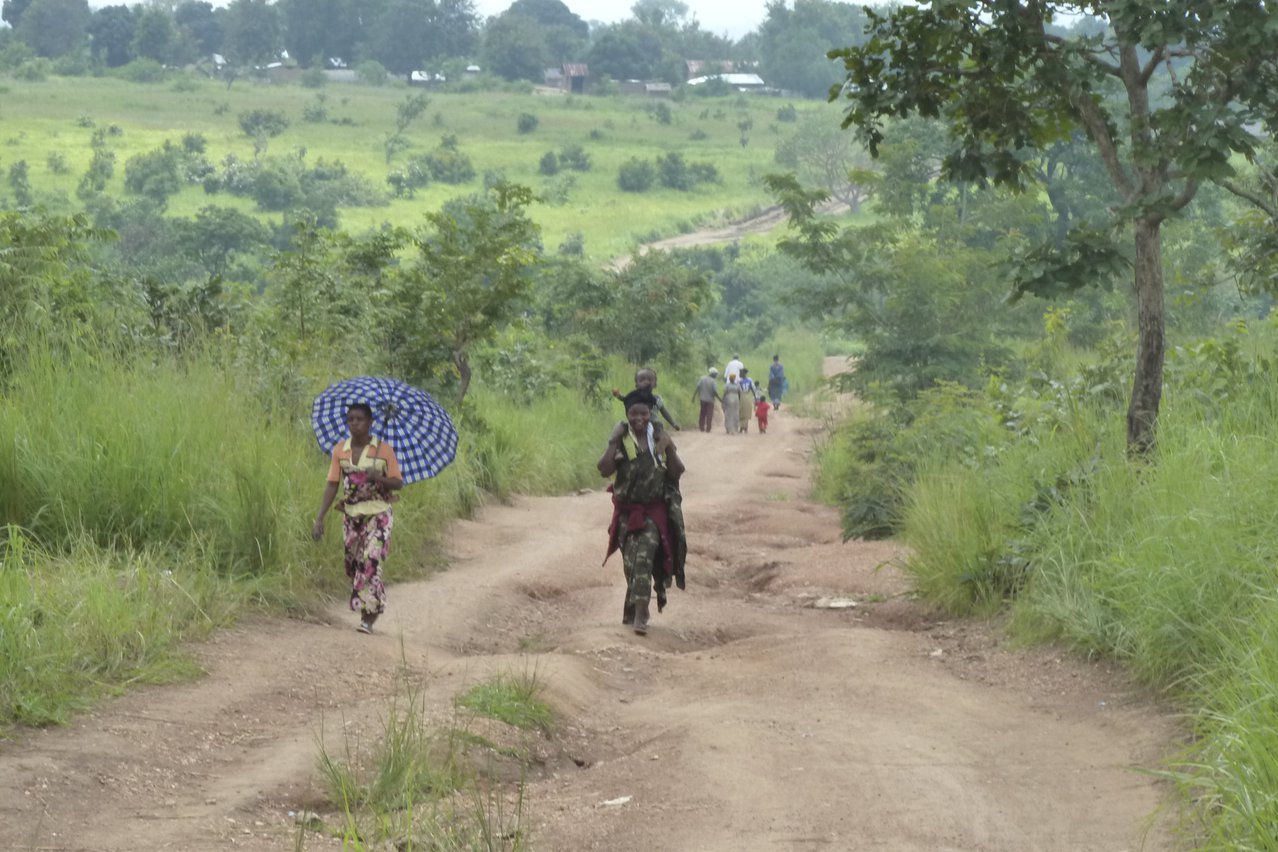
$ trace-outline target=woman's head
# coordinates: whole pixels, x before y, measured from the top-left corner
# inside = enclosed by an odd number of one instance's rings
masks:
[[[367,436],[371,427],[373,418],[371,406],[365,403],[352,403],[347,410],[347,424],[352,437],[362,438]]]
[[[628,404],[626,412],[628,422],[632,430],[638,433],[645,432],[650,422],[651,414],[651,408],[647,402],[642,400],[634,400]]]

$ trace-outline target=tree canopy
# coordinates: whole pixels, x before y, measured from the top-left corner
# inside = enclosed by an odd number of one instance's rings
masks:
[[[1039,179],[1035,155],[1083,133],[1121,200],[1101,219],[1073,223],[1064,238],[1025,257],[1014,282],[1017,294],[1066,291],[1105,279],[1129,262],[1112,239],[1130,229],[1139,333],[1137,363],[1127,418],[1129,447],[1138,453],[1152,448],[1161,394],[1165,339],[1165,318],[1160,226],[1188,204],[1206,181],[1235,189],[1233,156],[1253,157],[1259,141],[1253,132],[1278,116],[1278,20],[1261,0],[1177,0],[1156,4],[1135,0],[1083,3],[936,0],[925,7],[903,6],[885,13],[870,12],[869,41],[830,53],[844,62],[845,80],[830,96],[848,102],[844,126],[853,128],[875,154],[888,133],[888,119],[915,114],[944,120],[952,142],[940,165],[943,178],[1029,188]],[[1090,14],[1099,15],[1104,26],[1061,32],[1056,22]]]

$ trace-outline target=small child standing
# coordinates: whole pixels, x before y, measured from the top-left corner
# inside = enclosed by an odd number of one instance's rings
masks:
[[[770,405],[766,395],[760,395],[755,404],[755,414],[758,425],[759,433],[766,433],[768,421],[769,405]]]

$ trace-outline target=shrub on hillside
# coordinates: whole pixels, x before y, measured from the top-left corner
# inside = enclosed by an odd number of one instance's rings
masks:
[[[265,109],[255,109],[239,114],[238,119],[238,124],[246,136],[253,137],[274,137],[280,135],[289,125],[289,120],[281,111]]]
[[[589,155],[580,144],[573,143],[564,146],[560,151],[558,157],[561,168],[576,171],[589,171],[591,167],[591,160]]]
[[[618,174],[617,184],[621,190],[627,192],[645,192],[651,187],[655,177],[655,170],[651,162],[633,157],[621,165]]]
[[[32,59],[25,61],[14,70],[14,77],[25,82],[44,82],[52,72],[52,63],[44,57],[37,57]]]
[[[317,67],[308,69],[301,75],[300,82],[303,87],[316,89],[322,88],[327,84],[328,80],[327,76],[322,69]]]
[[[558,173],[560,169],[559,157],[553,151],[549,151],[543,154],[539,162],[539,172],[543,175],[552,176]]]
[[[782,122],[793,123],[797,121],[797,108],[792,104],[788,104],[776,110],[776,117],[777,121]]]
[[[162,64],[152,59],[139,58],[114,70],[114,75],[135,83],[160,83],[166,78],[166,72]]]
[[[388,76],[385,66],[375,60],[366,60],[358,64],[355,68],[356,77],[363,84],[375,86],[383,86],[387,82]]]
[[[539,119],[535,114],[527,113],[520,113],[517,119],[517,131],[521,134],[527,134],[533,132],[539,126]]]
[[[167,139],[161,147],[129,158],[125,165],[125,190],[131,194],[142,195],[159,202],[163,202],[181,189],[181,179],[179,171],[180,152]]]
[[[442,138],[439,148],[412,160],[435,180],[442,183],[459,184],[472,180],[476,175],[476,171],[470,158],[458,149],[456,136],[449,135]]]

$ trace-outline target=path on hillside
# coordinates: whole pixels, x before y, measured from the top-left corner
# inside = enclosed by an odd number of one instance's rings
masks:
[[[772,205],[744,218],[718,226],[700,229],[640,245],[636,251],[641,256],[652,250],[662,250],[683,249],[736,242],[748,236],[768,233],[787,221],[787,215],[780,205]],[[821,216],[845,212],[848,208],[846,203],[831,199],[818,206],[817,211]],[[621,271],[632,261],[632,255],[615,257],[609,266],[615,271]]]
[[[321,623],[261,619],[224,632],[196,650],[209,675],[198,683],[144,689],[106,703],[67,728],[28,732],[0,747],[0,850],[292,850],[294,810],[330,811],[316,785],[317,736],[340,755],[345,736],[363,743],[376,736],[401,662],[424,688],[428,713],[442,725],[456,721],[452,696],[493,674],[535,670],[560,720],[552,736],[538,740],[524,798],[524,823],[538,852],[633,852],[777,850],[1123,850],[1172,848],[1161,824],[1142,835],[1165,790],[1135,768],[1155,765],[1175,732],[1170,717],[1138,699],[1115,673],[1040,650],[1008,650],[985,625],[945,620],[904,595],[893,543],[841,542],[836,512],[807,501],[806,460],[818,426],[782,410],[766,435],[680,434],[690,549],[687,592],[671,591],[671,604],[645,639],[619,625],[622,587],[619,555],[600,568],[609,503],[603,490],[486,508],[451,531],[449,569],[422,582],[393,585],[379,636],[358,635],[348,612],[336,605]],[[340,848],[340,841],[310,833],[306,849]],[[853,608],[822,608],[832,597],[858,602]]]

